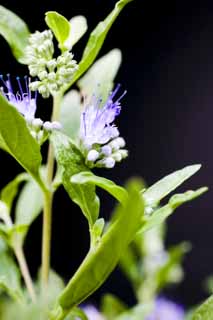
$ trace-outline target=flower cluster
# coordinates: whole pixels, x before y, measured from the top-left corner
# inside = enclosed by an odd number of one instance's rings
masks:
[[[24,85],[22,85],[21,79],[18,77],[16,78],[18,86],[19,92],[14,91],[10,78],[9,73],[5,81],[3,75],[0,75],[0,79],[3,85],[0,89],[5,98],[20,112],[25,119],[32,135],[40,144],[45,140],[49,132],[53,130],[60,130],[61,126],[59,122],[53,121],[55,122],[44,122],[39,118],[35,118],[35,115],[37,107],[36,103],[37,97],[37,92],[31,94],[30,85],[30,79],[26,75],[24,78]]]
[[[98,167],[113,168],[116,162],[119,162],[123,159],[127,157],[128,153],[126,149],[122,149],[125,147],[125,142],[123,138],[119,137],[119,132],[117,128],[113,123],[115,119],[120,113],[121,108],[120,103],[121,98],[125,95],[125,91],[115,102],[113,100],[121,85],[118,85],[114,91],[110,95],[102,107],[102,101],[93,96],[90,103],[85,105],[84,109],[81,115],[80,140],[81,148],[86,158],[87,165],[90,167]]]
[[[48,98],[51,94],[53,95],[61,89],[65,85],[71,81],[75,72],[78,68],[77,62],[73,58],[73,54],[67,51],[66,51],[56,58],[53,58],[54,51],[53,36],[52,32],[49,30],[42,32],[36,32],[30,36],[29,40],[29,44],[26,50],[26,56],[29,68],[30,75],[34,77],[38,77],[38,80],[34,81],[30,85],[31,90],[35,91],[37,90],[44,98]]]

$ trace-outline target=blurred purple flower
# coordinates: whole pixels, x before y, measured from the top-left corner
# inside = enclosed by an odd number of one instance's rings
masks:
[[[19,77],[16,78],[18,84],[19,90],[19,92],[15,93],[14,92],[9,75],[7,75],[7,80],[4,80],[3,76],[1,75],[0,74],[0,78],[3,84],[1,88],[1,92],[7,99],[27,120],[31,120],[34,118],[36,110],[36,92],[34,96],[31,95],[31,92],[29,88],[29,84],[30,80],[26,75],[24,78],[24,86],[22,86],[21,81]]]
[[[145,320],[184,320],[184,311],[182,307],[176,304],[175,303],[163,298],[158,298],[155,302],[154,309],[152,312]]]
[[[87,306],[83,306],[83,308],[82,308],[88,318],[88,320],[104,320],[104,318],[98,311],[94,306],[90,305],[85,305]]]

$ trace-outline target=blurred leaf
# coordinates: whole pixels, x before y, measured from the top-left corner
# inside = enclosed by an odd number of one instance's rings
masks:
[[[210,296],[200,307],[198,307],[197,311],[196,309],[191,319],[194,320],[212,320],[213,308],[213,296]]]
[[[71,140],[60,132],[54,132],[51,136],[51,140],[53,144],[55,152],[57,162],[59,166],[62,170],[62,181],[64,186],[70,197],[75,203],[79,205],[85,216],[88,220],[90,227],[94,224],[98,217],[99,213],[99,199],[95,192],[95,186],[91,184],[87,183],[83,184],[75,184],[71,182],[71,177],[79,172],[88,170],[84,163],[84,160],[82,155],[78,148],[73,144]]]
[[[143,202],[140,196],[139,192],[141,185],[138,181],[134,180],[129,183],[127,188],[128,192],[128,197],[123,205],[119,205],[115,213],[117,218],[111,223],[96,247],[92,247],[81,265],[62,293],[59,297],[59,304],[64,310],[68,310],[77,305],[99,288],[115,267],[118,262],[121,255],[133,238],[140,227],[144,209]],[[112,247],[113,249],[113,255],[112,252]]]
[[[105,102],[110,92],[113,88],[114,84],[114,78],[115,78],[121,63],[122,57],[120,49],[113,49],[108,53],[95,62],[89,70],[77,83],[84,95],[91,97],[94,92],[96,96],[102,98],[103,102]]]
[[[21,225],[25,225],[27,226],[25,230],[25,231],[20,234],[21,238],[22,243],[23,242],[26,236],[28,230],[33,221],[37,218],[37,216],[41,213],[43,205],[43,195],[41,190],[37,183],[35,183],[31,178],[25,185],[22,190],[17,201],[15,213],[15,225],[17,226]]]
[[[5,245],[1,245],[0,256],[0,288],[1,288],[10,296],[11,296],[14,300],[19,301],[23,299],[23,297],[20,278],[21,278],[19,270],[11,255],[10,254]],[[0,242],[4,242],[3,241],[0,237]]]
[[[24,21],[19,17],[11,11],[2,6],[0,6],[0,33],[8,43],[10,46],[14,56],[20,63],[25,63],[25,50],[28,43],[28,39],[30,34],[28,27]]]
[[[15,179],[10,182],[1,190],[0,197],[1,201],[3,201],[8,207],[9,212],[10,212],[13,202],[13,201],[17,194],[20,183],[29,179],[29,175],[25,173],[20,173]]]
[[[145,203],[150,206],[158,204],[161,199],[162,199],[175,189],[194,174],[202,167],[199,163],[198,165],[194,165],[188,166],[171,174],[168,175],[153,185],[143,192],[143,195]]]
[[[147,317],[152,309],[152,304],[146,304],[142,303],[144,304],[139,304],[129,310],[128,310],[115,318],[112,320],[146,320],[147,318]]]
[[[125,250],[121,257],[119,261],[119,265],[121,269],[129,280],[134,286],[135,284],[137,285],[140,283],[141,279],[141,275],[140,271],[138,267],[138,262],[137,257],[134,251],[133,249],[132,251],[132,245],[130,244]]]
[[[61,125],[62,123],[63,132],[67,135],[74,140],[76,140],[79,136],[80,125],[81,109],[81,98],[79,92],[76,90],[72,90],[66,94],[63,98],[61,106],[60,121]]]
[[[121,0],[116,3],[115,7],[112,11],[106,18],[103,22],[102,20],[93,31],[90,36],[82,57],[82,58],[79,64],[79,68],[75,74],[74,78],[73,79],[66,89],[67,89],[80,78],[85,71],[91,66],[97,56],[110,29],[112,25],[120,13],[127,3],[128,3],[134,0]]]
[[[31,135],[27,127],[25,120],[13,106],[0,94],[0,148],[11,154],[21,165],[25,169],[40,183],[40,179],[38,171],[41,163],[41,157],[39,144],[36,141]]]
[[[101,304],[101,313],[105,316],[107,320],[114,320],[116,316],[120,315],[123,312],[127,310],[127,306],[117,297],[111,294],[105,294],[102,299]]]
[[[66,50],[66,48],[64,44],[65,42],[68,38],[70,34],[71,30],[71,26],[69,22],[65,17],[58,13],[54,11],[47,11],[45,15],[45,19],[46,23],[50,29],[51,29],[55,36],[59,44],[60,49],[65,50]]]
[[[121,203],[125,201],[127,197],[127,193],[125,189],[117,185],[112,181],[102,177],[94,175],[92,172],[87,171],[85,172],[81,172],[72,176],[71,181],[73,183],[82,184],[86,184],[86,183],[95,185],[105,190]]]
[[[65,42],[64,45],[68,50],[71,50],[72,48],[80,39],[85,33],[87,30],[87,21],[85,17],[80,15],[73,17],[70,21],[71,28],[70,31],[69,36]]]
[[[200,196],[208,190],[206,187],[204,187],[192,192],[191,190],[181,194],[177,194],[172,196],[169,201],[168,204],[154,211],[152,215],[146,217],[146,220],[144,220],[144,224],[140,231],[140,232],[144,232],[160,224],[165,221],[167,217],[171,215],[177,207]]]

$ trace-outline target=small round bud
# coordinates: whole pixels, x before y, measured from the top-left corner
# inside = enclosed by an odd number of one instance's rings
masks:
[[[107,145],[106,145],[102,147],[101,150],[102,154],[106,156],[107,156],[111,155],[112,151],[112,150],[111,146]]]
[[[35,129],[40,129],[43,124],[43,121],[39,118],[35,118],[34,120],[33,118],[32,124]]]
[[[127,158],[128,154],[128,151],[126,149],[123,149],[119,150],[120,155],[121,153],[122,159],[123,159]]]
[[[87,156],[87,161],[95,162],[99,157],[99,152],[95,150],[90,150]]]
[[[53,121],[52,124],[52,130],[61,130],[62,128],[62,127],[61,123],[57,121]]]
[[[44,121],[43,127],[45,130],[49,132],[52,131],[52,123],[50,121],[46,121],[45,123]]]
[[[106,168],[110,168],[109,169],[114,167],[115,165],[115,161],[112,157],[108,157],[104,159],[103,162],[103,163]]]
[[[112,154],[113,159],[117,162],[120,162],[122,160],[122,156],[120,152],[118,151]]]

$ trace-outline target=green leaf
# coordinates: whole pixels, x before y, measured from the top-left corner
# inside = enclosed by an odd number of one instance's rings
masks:
[[[7,206],[10,213],[11,210],[11,206],[12,208],[13,201],[17,194],[20,183],[29,179],[29,175],[25,173],[21,173],[23,174],[19,174],[15,179],[10,182],[1,190],[0,197],[1,201],[3,201]]]
[[[153,214],[148,217],[147,216],[145,221],[144,219],[144,224],[140,231],[140,232],[144,232],[160,224],[165,221],[166,218],[172,214],[177,207],[198,197],[204,193],[209,189],[205,187],[203,187],[195,191],[191,191],[191,190],[181,194],[177,194],[172,196],[169,201],[168,204],[154,211]]]
[[[73,306],[77,305],[99,288],[116,266],[122,253],[133,239],[141,224],[141,220],[144,212],[144,208],[142,199],[140,196],[139,191],[142,185],[136,180],[132,180],[128,185],[127,189],[128,191],[128,197],[125,202],[117,207],[115,214],[117,218],[111,223],[96,247],[92,247],[81,265],[62,293],[59,298],[59,304],[63,310],[70,310]],[[113,255],[112,252],[112,247],[113,249]]]
[[[143,195],[145,203],[150,206],[158,204],[161,199],[162,199],[174,190],[186,180],[196,173],[201,167],[200,163],[199,165],[194,165],[188,166],[171,174],[168,175],[153,185],[143,192]]]
[[[27,127],[26,122],[16,109],[0,94],[0,147],[9,153],[20,163],[22,167],[26,170],[40,183],[40,180],[38,171],[41,163],[41,157],[39,144],[36,141],[31,135]]]
[[[105,190],[121,203],[125,201],[127,197],[127,193],[125,189],[117,185],[112,181],[102,177],[94,175],[92,172],[87,171],[85,172],[81,172],[71,177],[71,182],[75,184],[87,184],[87,183],[95,185]]]
[[[16,226],[23,225],[27,226],[25,230],[21,234],[21,239],[23,242],[25,238],[28,230],[33,221],[37,218],[37,216],[41,213],[43,205],[43,195],[41,190],[37,183],[31,179],[25,184],[20,194],[16,205],[15,216],[15,224]]]
[[[212,320],[213,308],[213,295],[212,295],[196,310],[192,317],[192,320]]]
[[[60,115],[60,123],[62,124],[63,130],[64,133],[74,140],[76,140],[79,136],[80,125],[81,107],[81,98],[79,92],[76,90],[71,90],[71,91],[67,93],[64,97],[62,101]]]
[[[8,43],[10,46],[14,56],[20,63],[25,63],[25,50],[28,43],[28,39],[30,34],[29,30],[25,22],[19,17],[11,11],[2,6],[0,6],[0,35],[2,35]]]
[[[119,261],[119,266],[125,275],[134,286],[135,284],[137,287],[141,280],[141,275],[140,271],[138,267],[138,258],[132,248],[131,243],[125,250],[121,257]]]
[[[9,295],[15,300],[20,300],[24,297],[23,296],[21,288],[21,283],[20,278],[21,278],[19,270],[12,257],[5,246],[1,246],[0,255],[0,288],[2,288]],[[4,240],[0,239],[0,243]]]
[[[69,36],[65,42],[64,45],[68,50],[71,50],[72,48],[80,39],[85,33],[87,30],[87,21],[85,17],[80,15],[73,17],[70,21],[71,28],[70,31]]]
[[[120,315],[123,312],[127,310],[127,306],[117,297],[111,294],[105,294],[102,299],[101,304],[101,313],[105,316],[107,320],[114,320],[116,316]]]
[[[110,29],[112,25],[122,10],[125,6],[125,5],[134,0],[121,0],[116,3],[115,7],[109,15],[108,15],[104,21],[101,21],[93,31],[90,36],[82,57],[82,58],[79,64],[79,68],[75,74],[75,75],[72,81],[67,87],[65,91],[82,76],[83,73],[91,66],[98,54]]]
[[[62,171],[62,182],[71,199],[77,204],[79,205],[85,216],[88,220],[90,227],[94,224],[98,217],[99,213],[99,199],[96,194],[94,185],[90,183],[81,184],[71,183],[71,177],[79,172],[88,170],[84,163],[84,159],[81,153],[77,147],[73,143],[69,138],[60,132],[54,132],[51,136],[51,140],[53,144],[55,152],[57,162]]]
[[[96,96],[101,97],[104,103],[105,102],[110,92],[113,88],[114,82],[114,78],[115,78],[121,63],[122,57],[120,49],[113,49],[108,53],[95,62],[89,70],[77,83],[81,90],[85,95],[90,97],[95,92]]]
[[[66,48],[64,45],[65,42],[68,38],[70,34],[71,30],[71,26],[69,22],[65,17],[54,11],[48,11],[45,15],[45,19],[46,23],[48,26],[53,32],[59,44],[59,46],[62,50],[66,50]]]

